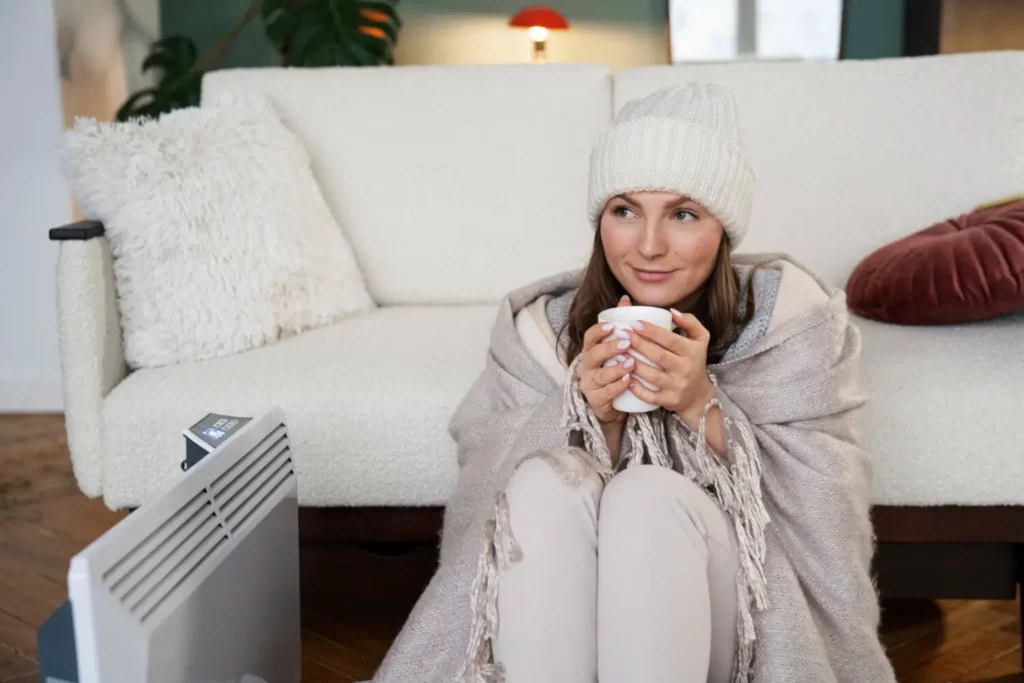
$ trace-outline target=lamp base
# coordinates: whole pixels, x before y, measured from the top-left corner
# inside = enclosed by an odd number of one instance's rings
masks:
[[[535,63],[547,63],[546,41],[541,41],[533,41],[532,60]]]

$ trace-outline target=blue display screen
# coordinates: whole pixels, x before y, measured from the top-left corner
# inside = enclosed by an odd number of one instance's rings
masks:
[[[213,439],[220,439],[225,436],[226,432],[222,430],[210,427],[203,430],[203,434]]]

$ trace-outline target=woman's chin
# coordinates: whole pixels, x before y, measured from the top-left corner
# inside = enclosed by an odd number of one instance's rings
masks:
[[[679,293],[677,288],[658,284],[635,282],[628,288],[630,299],[633,304],[663,308],[670,308],[685,297]]]

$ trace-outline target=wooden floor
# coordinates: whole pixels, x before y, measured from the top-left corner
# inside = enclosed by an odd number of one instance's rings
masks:
[[[0,682],[34,683],[39,680],[35,633],[39,626],[66,597],[66,575],[69,558],[122,517],[78,493],[71,473],[60,416],[0,416]],[[423,548],[390,557],[362,555],[355,548],[338,581],[361,588],[340,601],[305,600],[303,606],[303,682],[328,683],[369,679],[382,658],[430,570],[432,549]],[[944,601],[883,604],[883,641],[903,683],[1023,683],[1016,604],[1010,602]]]

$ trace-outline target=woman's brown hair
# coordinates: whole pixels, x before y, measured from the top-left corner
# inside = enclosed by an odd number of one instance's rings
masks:
[[[712,272],[701,288],[698,298],[688,312],[693,314],[709,332],[708,364],[717,362],[737,337],[742,326],[752,318],[754,311],[754,298],[751,291],[753,276],[748,279],[746,296],[741,296],[739,276],[732,264],[730,243],[727,236],[723,235]],[[627,293],[612,272],[607,262],[599,230],[596,230],[592,255],[570,309],[568,318],[558,337],[565,340],[567,362],[571,363],[582,351],[585,332],[597,322],[597,316],[603,310],[616,306],[620,298]],[[741,312],[740,305],[744,298],[746,303]]]

